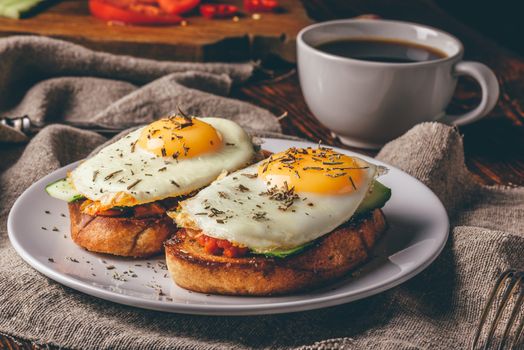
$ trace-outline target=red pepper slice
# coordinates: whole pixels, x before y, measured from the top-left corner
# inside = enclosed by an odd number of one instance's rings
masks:
[[[166,13],[171,14],[180,14],[185,13],[191,10],[197,6],[200,2],[200,0],[157,0],[158,4],[159,4],[161,9],[163,9]]]
[[[200,6],[200,12],[203,17],[208,18],[227,18],[232,16],[238,13],[238,7],[233,5],[221,4],[205,4]]]
[[[89,0],[89,8],[91,13],[96,17],[103,20],[121,22],[128,24],[151,25],[166,25],[179,23],[182,19],[181,16],[166,14],[157,7],[150,5],[145,2],[141,3],[135,2],[127,7],[119,6],[124,4],[125,2],[121,1],[107,0]]]
[[[272,12],[278,9],[279,7],[279,2],[276,0],[244,0],[243,5],[244,3],[244,9],[249,12]]]

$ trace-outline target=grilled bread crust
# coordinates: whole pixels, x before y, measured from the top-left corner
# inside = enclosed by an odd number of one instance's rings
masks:
[[[172,238],[165,243],[166,263],[173,279],[181,287],[198,292],[214,294],[263,296],[285,294],[311,289],[341,277],[370,257],[370,251],[387,226],[383,212],[378,208],[366,215],[346,224],[319,239],[313,246],[298,254],[285,258],[272,258],[261,256],[253,256],[238,258],[230,258],[223,256],[217,256],[206,253],[196,240],[192,238],[182,229]]]
[[[71,223],[71,236],[74,242],[80,246],[90,251],[129,257],[146,257],[161,253],[163,249],[163,242],[171,235],[176,232],[177,228],[172,219],[167,216],[145,218],[119,217],[91,216],[81,212],[80,208],[81,202],[68,203]]]

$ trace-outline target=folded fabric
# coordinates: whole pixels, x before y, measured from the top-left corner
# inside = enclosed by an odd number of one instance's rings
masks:
[[[180,108],[188,113],[200,116],[225,117],[253,130],[277,132],[281,130],[275,116],[266,110],[241,101],[226,98],[233,84],[240,84],[252,76],[253,64],[162,62],[91,51],[78,45],[43,37],[14,36],[0,40],[0,115],[11,116],[27,115],[36,123],[48,123],[62,121],[81,122],[87,126],[113,127],[124,128],[157,119]]]
[[[452,224],[451,235],[443,252],[431,266],[414,278],[393,289],[366,299],[326,309],[290,314],[247,317],[213,317],[172,314],[138,309],[116,304],[86,295],[49,280],[24,263],[10,245],[6,230],[6,219],[13,202],[32,183],[55,169],[86,156],[106,139],[94,133],[59,125],[45,128],[27,144],[1,142],[5,134],[0,132],[0,306],[0,332],[30,340],[38,344],[52,344],[68,348],[105,349],[237,349],[259,348],[284,349],[290,348],[313,349],[443,349],[466,348],[470,342],[481,308],[498,273],[510,266],[524,269],[524,188],[484,187],[476,183],[465,167],[462,140],[456,129],[437,123],[423,123],[384,147],[377,158],[400,168],[424,182],[437,194],[447,208]],[[168,100],[191,96],[192,111],[207,111],[209,100],[222,109],[220,115],[233,118],[258,132],[279,131],[278,124],[270,113],[253,106],[219,96],[221,83],[210,83],[213,94],[201,91],[207,84],[202,80],[201,90],[182,82],[186,73],[164,69],[165,77],[151,73],[154,62],[93,53],[74,45],[42,39],[46,44],[41,46],[58,45],[66,52],[78,50],[82,53],[70,54],[69,58],[92,57],[74,69],[65,63],[51,74],[59,81],[58,87],[75,86],[68,93],[54,94],[53,90],[38,87],[54,83],[39,77],[24,89],[13,83],[17,77],[9,77],[11,84],[0,83],[0,96],[4,109],[8,102],[2,94],[11,87],[18,97],[9,109],[18,113],[31,110],[36,118],[55,120],[68,117],[96,123],[147,122],[144,112],[160,113],[171,106]],[[41,44],[38,39],[0,39],[0,65],[5,64],[2,56],[23,45],[32,48]],[[108,86],[117,89],[112,99],[98,92],[101,105],[91,114],[89,106],[97,103],[82,86],[89,86],[95,90]],[[210,75],[220,80],[221,75],[205,66],[190,66],[194,69],[202,68],[191,77]],[[89,77],[59,78],[60,74],[86,76],[94,66],[98,69]],[[28,76],[15,68],[10,74],[1,69],[3,75],[16,74],[27,81]],[[105,68],[103,62],[118,62],[120,69]],[[140,82],[130,80],[135,68],[142,78]],[[50,68],[50,49],[42,60]],[[36,60],[30,65],[35,73],[40,69]],[[153,84],[164,87],[164,91],[155,91]],[[237,76],[229,70],[226,77]],[[108,88],[105,93],[114,93],[113,88]],[[69,113],[63,113],[62,108],[69,108]],[[148,70],[150,79],[143,79]],[[90,66],[89,60],[99,62]]]

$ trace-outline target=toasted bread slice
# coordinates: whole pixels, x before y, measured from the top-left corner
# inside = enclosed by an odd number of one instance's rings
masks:
[[[74,242],[79,245],[90,251],[129,257],[145,257],[161,253],[163,249],[163,242],[171,235],[175,233],[177,229],[172,219],[165,215],[158,217],[143,218],[92,216],[82,213],[80,209],[81,202],[68,203],[71,223],[71,236]]]
[[[163,252],[163,242],[177,231],[177,225],[165,214],[159,217],[141,218],[127,217],[94,216],[86,214],[81,211],[82,200],[68,203],[71,223],[71,237],[75,243],[90,251],[128,257],[145,257],[154,255]],[[254,154],[253,163],[269,156],[271,152],[261,150]],[[171,200],[182,200],[187,196],[182,196]],[[195,192],[186,195],[192,196]]]
[[[314,245],[303,252],[286,258],[272,258],[261,256],[251,256],[239,258],[231,258],[211,255],[205,252],[195,239],[190,237],[184,229],[179,230],[176,235],[165,243],[167,265],[173,279],[180,286],[187,289],[204,293],[235,295],[251,295],[256,296],[286,294],[316,287],[342,276],[369,258],[371,249],[386,228],[385,218],[381,209],[376,209],[367,215],[350,222],[319,239]]]

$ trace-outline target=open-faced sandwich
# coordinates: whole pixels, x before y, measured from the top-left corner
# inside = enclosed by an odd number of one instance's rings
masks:
[[[52,196],[68,202],[71,224],[71,236],[75,243],[91,251],[124,256],[140,257],[152,255],[162,251],[164,241],[176,231],[176,226],[166,214],[166,210],[176,208],[179,201],[212,182],[224,171],[234,171],[255,162],[255,152],[250,138],[240,126],[229,120],[218,118],[196,118],[183,115],[174,115],[156,121],[131,133],[101,150],[97,154],[83,162],[65,178],[47,186],[46,190]]]
[[[361,159],[338,153],[328,148],[292,148],[217,180],[194,196],[180,202],[177,210],[168,212],[180,228],[176,235],[165,243],[167,266],[175,282],[182,287],[199,292],[235,295],[268,295],[289,293],[315,287],[340,277],[367,259],[373,246],[386,228],[386,222],[381,208],[390,197],[391,191],[375,179],[386,170]]]

